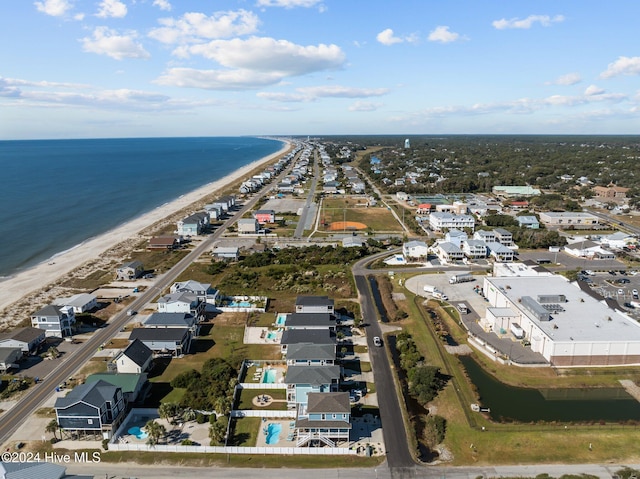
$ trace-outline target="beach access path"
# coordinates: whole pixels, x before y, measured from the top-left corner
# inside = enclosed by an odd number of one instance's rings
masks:
[[[5,315],[1,314],[4,310],[37,291],[42,291],[56,281],[71,273],[89,261],[95,260],[108,251],[121,243],[134,238],[155,224],[189,207],[206,197],[217,193],[246,176],[254,170],[266,164],[285,153],[290,147],[291,143],[285,143],[282,149],[277,152],[242,167],[230,174],[214,182],[205,185],[120,226],[95,238],[90,239],[74,248],[63,253],[58,256],[8,278],[0,282],[0,328],[11,325],[6,323]]]

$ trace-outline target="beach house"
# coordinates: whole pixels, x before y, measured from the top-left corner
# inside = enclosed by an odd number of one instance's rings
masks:
[[[262,210],[258,210],[254,213],[254,217],[260,225],[275,223],[276,219],[276,214],[274,210],[268,210],[264,209]]]
[[[308,398],[308,394],[314,392],[320,393],[333,392],[337,392],[340,378],[340,366],[336,365],[320,365],[316,366],[302,365],[292,365],[287,368],[284,381],[287,386],[287,401],[288,407],[295,407],[301,403],[307,404]]]
[[[153,352],[144,343],[137,339],[136,339],[127,346],[127,348],[118,354],[113,361],[115,364],[118,373],[145,373],[149,368],[153,359]]]
[[[351,426],[350,419],[351,411],[348,392],[332,392],[322,393],[308,392],[307,397],[307,402],[298,404],[295,426],[296,434],[296,446],[301,447],[317,441],[331,447],[336,447],[339,442],[348,442]]]
[[[98,305],[97,296],[87,293],[80,293],[67,298],[58,298],[53,301],[53,305],[64,306],[71,306],[76,314],[80,314],[96,309]]]
[[[238,220],[237,225],[238,232],[240,235],[247,234],[256,234],[260,231],[260,226],[258,222],[255,218],[243,218]]]
[[[99,435],[106,439],[110,438],[125,416],[125,403],[121,389],[103,380],[99,380],[90,384],[85,383],[75,387],[66,396],[57,398],[54,405],[57,421],[61,429],[68,434],[80,436],[93,435]]]
[[[203,211],[205,212],[198,212],[190,215],[177,222],[177,234],[184,236],[196,236],[206,232],[210,224],[209,212]]]
[[[190,349],[192,336],[188,328],[179,328],[175,327],[167,328],[148,328],[136,328],[132,330],[129,337],[129,341],[139,340],[155,353],[162,355],[181,356],[189,352]]]
[[[63,306],[49,305],[36,312],[31,317],[31,323],[32,327],[37,328],[45,332],[46,337],[56,337],[61,338],[72,335],[72,327],[75,323],[75,312],[71,306]]]
[[[184,291],[165,295],[158,299],[157,303],[158,313],[186,313],[199,320],[204,319],[205,307],[205,303],[198,298],[195,294]]]
[[[143,275],[144,271],[143,264],[139,261],[135,260],[124,264],[120,266],[116,269],[116,280],[131,280],[139,278]]]
[[[194,294],[201,301],[211,304],[215,304],[218,297],[219,291],[211,286],[209,283],[202,283],[192,280],[186,280],[188,281],[176,282],[170,287],[170,293],[187,292]]]
[[[143,324],[145,328],[160,328],[164,329],[169,328],[176,328],[180,329],[187,328],[193,337],[199,335],[200,325],[196,316],[188,312],[157,312],[151,314],[144,322]]]
[[[286,317],[284,325],[286,329],[327,329],[331,331],[336,331],[336,319],[332,314],[326,313],[288,313]]]
[[[334,314],[334,300],[329,298],[326,296],[297,296],[295,304],[296,313],[323,313]]]
[[[25,354],[37,354],[40,347],[44,342],[46,337],[46,331],[39,328],[27,327],[23,327],[4,333],[0,333],[0,347],[5,348],[18,348]]]

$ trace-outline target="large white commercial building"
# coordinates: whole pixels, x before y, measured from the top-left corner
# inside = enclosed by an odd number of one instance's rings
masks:
[[[619,311],[612,309],[604,302],[582,291],[576,283],[569,283],[565,278],[556,275],[528,276],[529,272],[522,271],[520,276],[496,277],[487,277],[484,281],[484,293],[490,304],[485,317],[481,321],[482,327],[501,335],[508,334],[519,326],[534,352],[539,352],[553,366],[597,366],[640,365],[640,324]]]
[[[472,215],[461,214],[459,215],[446,212],[434,212],[429,215],[430,228],[436,231],[441,231],[444,229],[454,229],[462,230],[465,228],[469,228],[473,231],[475,227],[475,220]]]

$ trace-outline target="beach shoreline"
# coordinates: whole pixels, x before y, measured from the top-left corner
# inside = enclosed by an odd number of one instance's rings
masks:
[[[35,292],[46,288],[81,267],[86,263],[97,259],[121,243],[134,238],[158,223],[212,195],[218,194],[229,185],[242,179],[252,171],[271,162],[288,151],[292,144],[286,140],[278,139],[283,142],[282,148],[276,152],[254,161],[215,181],[211,182],[183,195],[93,238],[88,239],[73,247],[55,254],[51,258],[8,277],[3,277],[0,281],[0,329],[10,323],[6,310]]]

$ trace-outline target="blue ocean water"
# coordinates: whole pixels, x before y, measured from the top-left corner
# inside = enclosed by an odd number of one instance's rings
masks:
[[[0,238],[4,239],[0,252],[0,277],[8,276],[52,257],[201,186],[217,180],[247,164],[282,149],[282,141],[249,137],[213,137],[208,138],[168,138],[0,141]]]

